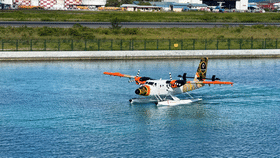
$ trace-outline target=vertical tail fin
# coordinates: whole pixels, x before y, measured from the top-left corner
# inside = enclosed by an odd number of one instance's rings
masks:
[[[200,81],[205,79],[206,77],[207,67],[208,61],[208,57],[204,57],[203,59],[202,57],[198,67],[194,80],[200,80]]]

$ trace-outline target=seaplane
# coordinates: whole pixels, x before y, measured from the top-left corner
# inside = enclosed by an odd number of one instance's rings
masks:
[[[102,74],[113,76],[117,76],[127,78],[129,78],[129,83],[134,82],[140,87],[135,90],[135,94],[143,96],[139,98],[133,98],[129,100],[131,104],[138,103],[154,103],[158,106],[173,106],[187,104],[195,102],[202,100],[201,98],[194,99],[188,92],[194,90],[204,87],[206,85],[233,85],[233,82],[226,81],[222,81],[214,75],[210,78],[206,78],[207,69],[208,63],[208,57],[203,57],[200,62],[196,73],[194,77],[187,77],[187,73],[182,74],[184,75],[179,75],[180,79],[177,80],[172,78],[171,73],[169,73],[169,79],[165,80],[161,79],[153,79],[149,77],[143,77],[139,76],[140,70],[138,70],[137,76],[133,76],[119,73],[120,72],[105,72]],[[189,99],[180,99],[175,95],[183,94],[185,93],[189,95]],[[194,80],[188,81],[187,78],[190,78]]]

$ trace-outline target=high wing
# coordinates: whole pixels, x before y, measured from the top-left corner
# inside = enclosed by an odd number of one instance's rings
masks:
[[[134,76],[122,74],[118,72],[104,72],[103,74],[107,75],[116,76],[122,77],[129,78],[131,79],[137,77],[135,76]]]
[[[148,77],[139,77],[140,70],[138,70],[138,72],[136,76],[134,76],[118,73],[120,72],[104,72],[103,74],[107,75],[116,76],[123,77],[131,79],[135,79],[133,80],[128,81],[130,82],[135,81],[137,85],[138,84],[141,84],[139,85],[145,84],[147,80],[153,80],[152,78]]]

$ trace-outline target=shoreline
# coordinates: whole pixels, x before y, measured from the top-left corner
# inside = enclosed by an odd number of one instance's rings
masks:
[[[206,56],[213,59],[236,58],[280,58],[280,49],[248,49],[244,50],[158,50],[154,51],[154,50],[148,51],[150,50],[144,51],[0,51],[0,61],[67,61],[90,60],[145,60],[168,59],[191,59],[200,58]]]

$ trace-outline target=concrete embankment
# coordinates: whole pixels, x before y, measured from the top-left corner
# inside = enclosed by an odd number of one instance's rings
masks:
[[[110,60],[131,59],[182,59],[195,58],[199,58],[203,56],[206,56],[210,58],[263,58],[280,57],[280,49],[267,49],[251,50],[245,49],[247,50],[175,50],[169,51],[171,50],[143,51],[0,51],[0,60],[3,61],[43,61],[66,60]]]

